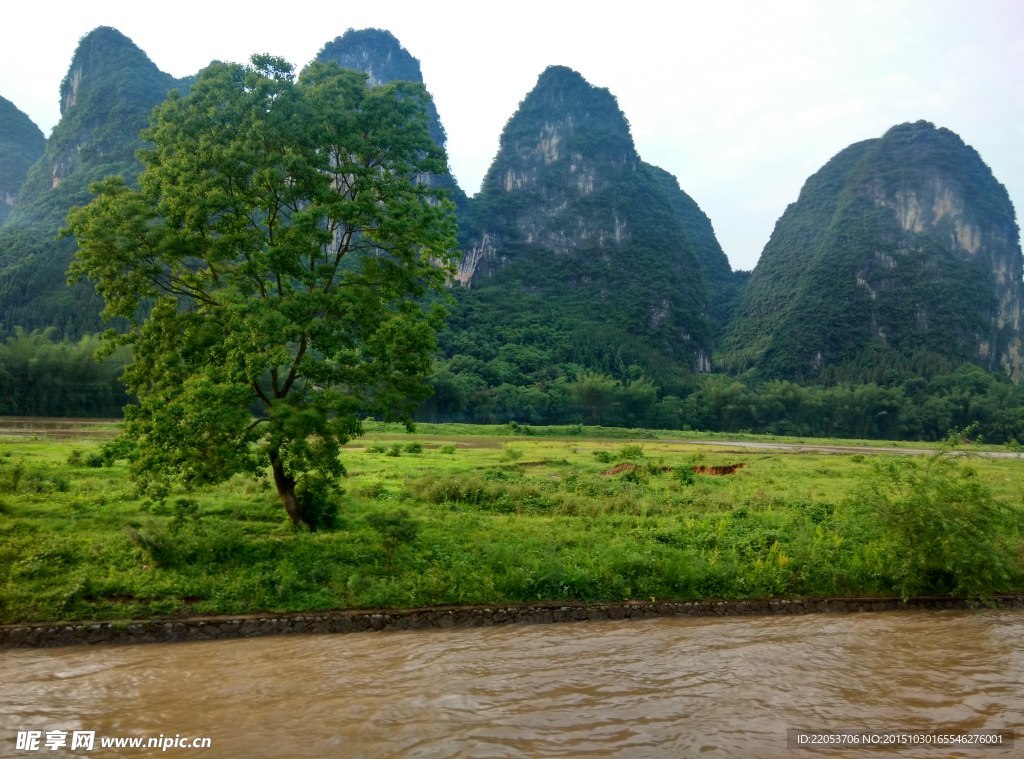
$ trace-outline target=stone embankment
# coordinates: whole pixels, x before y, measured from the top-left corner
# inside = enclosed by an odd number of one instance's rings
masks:
[[[967,599],[927,597],[904,600],[890,598],[847,598],[727,601],[665,602],[634,601],[613,603],[504,605],[463,607],[436,607],[396,610],[355,610],[317,613],[263,614],[232,617],[198,617],[181,619],[0,626],[0,649],[81,645],[151,643],[241,638],[282,634],[315,634],[475,627],[492,625],[683,617],[703,617],[784,614],[877,612],[899,610],[936,610],[973,608]],[[996,607],[1024,609],[1024,596],[999,596],[990,601]]]

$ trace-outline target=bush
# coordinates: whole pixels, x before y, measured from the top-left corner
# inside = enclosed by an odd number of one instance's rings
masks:
[[[302,521],[313,531],[337,529],[340,525],[340,511],[338,499],[341,493],[334,482],[322,477],[307,475],[300,482],[296,488],[296,494],[299,504]]]
[[[680,466],[673,469],[673,474],[676,480],[682,484],[688,486],[693,484],[697,478],[690,466]]]
[[[145,528],[129,525],[124,528],[129,540],[144,552],[153,565],[163,568],[178,568],[197,565],[218,565],[238,557],[246,543],[246,539],[237,525],[225,525],[219,521],[215,529],[206,524],[197,502],[190,499],[178,499],[172,508],[173,516],[165,525],[154,523]]]
[[[476,475],[458,475],[442,477],[429,476],[411,485],[415,495],[423,501],[440,504],[457,504],[473,506],[482,510],[501,513],[538,512],[550,512],[557,504],[557,498],[531,485],[510,480],[508,474],[499,470],[492,470],[483,477]]]
[[[423,451],[423,447],[422,443],[418,442],[410,442],[404,446],[404,451],[407,453],[416,455],[417,454],[421,454]]]
[[[370,482],[363,486],[359,490],[359,494],[366,498],[377,499],[387,498],[388,492],[384,484],[380,482]]]
[[[624,461],[641,461],[645,456],[642,446],[635,444],[631,444],[622,447],[617,454],[617,459]]]
[[[908,457],[875,462],[871,475],[856,504],[868,524],[876,524],[881,533],[882,554],[886,565],[883,570],[892,577],[897,589],[904,597],[924,593],[986,596],[1007,589],[1020,570],[1013,545],[1017,521],[1012,510],[994,497],[969,464],[945,449],[921,463]]]
[[[402,509],[397,511],[377,512],[369,514],[366,518],[367,524],[380,534],[386,557],[386,572],[391,573],[395,553],[400,546],[413,543],[419,534],[420,523],[409,515],[408,511]]]
[[[20,460],[11,465],[7,465],[0,467],[0,492],[15,494],[18,490],[25,472],[24,465]]]

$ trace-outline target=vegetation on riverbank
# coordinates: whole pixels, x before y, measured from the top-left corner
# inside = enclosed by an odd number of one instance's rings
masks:
[[[381,426],[346,449],[343,458],[348,473],[337,511],[326,509],[320,531],[308,532],[285,525],[271,484],[238,479],[203,492],[175,493],[164,504],[147,504],[132,495],[124,465],[108,456],[98,441],[0,438],[0,622],[173,616],[177,615],[569,600],[590,601],[938,593],[980,595],[1024,590],[1023,461],[966,457],[964,448],[938,448],[928,457],[764,450],[672,442],[662,434],[569,427],[555,430],[422,425],[414,436]],[[731,475],[711,473],[738,464]]]

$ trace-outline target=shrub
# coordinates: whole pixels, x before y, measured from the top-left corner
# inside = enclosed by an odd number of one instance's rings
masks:
[[[427,477],[412,485],[415,495],[425,501],[440,504],[460,504],[473,506],[482,510],[502,513],[535,512],[548,512],[556,506],[558,499],[536,487],[510,479],[507,474],[495,469],[483,477],[476,475],[463,475],[443,477]]]
[[[922,462],[905,457],[876,462],[857,504],[868,522],[878,525],[887,570],[903,597],[923,593],[933,593],[984,596],[1006,589],[1019,569],[1012,542],[1015,520],[1011,509],[996,499],[969,464],[944,449]]]
[[[18,461],[10,465],[0,467],[0,492],[6,492],[12,494],[17,493],[18,490],[25,473],[25,469],[22,461]]]
[[[165,524],[152,523],[147,527],[127,525],[124,529],[130,541],[138,547],[155,566],[163,568],[178,568],[187,566],[208,564],[217,565],[237,558],[246,544],[246,539],[237,525],[225,524],[219,520],[215,529],[206,524],[197,502],[190,499],[178,499],[173,506],[173,517]]]
[[[333,481],[323,477],[308,475],[301,480],[296,489],[296,494],[299,504],[302,522],[309,526],[311,531],[330,530],[337,529],[340,525],[340,511],[338,500],[341,492]]]
[[[642,446],[637,444],[631,444],[622,447],[617,454],[617,459],[624,461],[637,461],[642,460],[645,456]]]
[[[696,478],[691,466],[680,466],[673,469],[673,474],[676,480],[687,486],[691,485],[695,482]]]
[[[389,574],[392,570],[394,555],[400,546],[414,542],[419,534],[420,523],[409,515],[408,510],[402,509],[397,511],[377,512],[369,514],[366,518],[367,523],[380,535],[386,556],[386,570]]]
[[[387,490],[383,483],[374,481],[366,484],[359,489],[359,494],[367,498],[376,499],[380,499],[385,498],[388,494]]]
[[[422,443],[418,442],[410,442],[404,446],[404,452],[411,454],[421,454],[423,451],[423,447]]]

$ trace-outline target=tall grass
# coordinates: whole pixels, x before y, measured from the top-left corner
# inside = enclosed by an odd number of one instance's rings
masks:
[[[45,620],[518,601],[735,598],[838,595],[944,593],[975,595],[1024,590],[1021,490],[1024,462],[958,458],[946,450],[928,458],[741,451],[648,440],[639,443],[600,439],[517,438],[510,457],[507,438],[482,438],[469,447],[453,431],[440,429],[435,435],[400,438],[396,457],[389,432],[347,452],[344,494],[332,489],[337,521],[314,534],[290,528],[267,481],[236,479],[216,490],[176,494],[162,506],[133,500],[123,464],[108,459],[93,467],[99,448],[83,442],[0,442],[0,621]],[[721,466],[745,463],[728,477],[695,474],[694,465]]]

